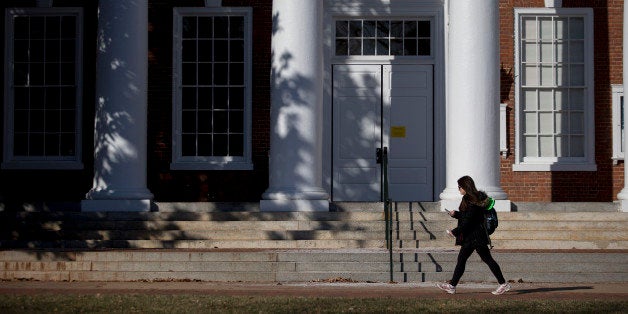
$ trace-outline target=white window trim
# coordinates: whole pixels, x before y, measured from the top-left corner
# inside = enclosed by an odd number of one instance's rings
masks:
[[[621,119],[622,121],[621,112],[621,97],[624,96],[624,89],[622,84],[612,84],[612,104],[613,146],[613,153],[612,158],[615,165],[618,160],[624,160],[625,156],[624,150],[622,150],[623,143],[622,142],[622,138]]]
[[[595,163],[594,124],[594,70],[593,47],[594,39],[593,8],[515,8],[515,88],[515,164],[513,164],[513,171],[596,171],[597,167]],[[585,139],[584,146],[585,158],[551,158],[545,157],[523,159],[521,126],[520,111],[520,91],[521,87],[520,80],[521,75],[520,62],[520,45],[519,22],[522,15],[535,15],[584,16],[585,30],[585,75],[586,93],[585,124]]]
[[[61,14],[74,14],[77,19],[77,24],[76,67],[75,71],[76,83],[76,124],[75,155],[70,157],[39,156],[35,157],[17,157],[13,155],[14,138],[13,133],[14,128],[13,79],[13,66],[5,66],[4,77],[4,137],[2,169],[53,169],[64,170],[83,169],[82,156],[82,127],[83,59],[83,9],[76,7],[31,7],[27,8],[9,8],[5,10],[5,60],[13,60],[13,16],[26,15],[48,15],[55,16]]]
[[[173,170],[253,170],[252,155],[252,56],[252,8],[248,7],[175,7],[173,11],[173,90],[172,145],[172,161],[169,167]],[[183,157],[179,141],[181,130],[181,118],[180,114],[181,102],[181,62],[182,58],[180,54],[181,48],[181,33],[182,17],[187,16],[216,16],[237,14],[244,17],[245,28],[244,32],[245,46],[245,53],[244,58],[245,74],[244,83],[245,87],[244,130],[244,141],[243,157]]]

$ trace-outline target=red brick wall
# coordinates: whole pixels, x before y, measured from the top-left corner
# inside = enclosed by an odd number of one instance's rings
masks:
[[[612,201],[623,187],[623,162],[614,166],[611,159],[612,153],[612,105],[611,84],[622,84],[623,0],[598,0],[563,0],[563,7],[591,7],[594,11],[594,22],[595,114],[595,159],[598,171],[594,172],[515,172],[511,170],[514,163],[515,132],[513,67],[514,63],[514,7],[544,7],[544,0],[500,0],[500,35],[502,76],[501,77],[501,102],[508,104],[507,119],[509,156],[501,161],[501,182],[511,201]]]

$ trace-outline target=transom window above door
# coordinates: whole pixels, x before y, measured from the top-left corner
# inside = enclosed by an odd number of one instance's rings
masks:
[[[374,20],[362,19],[351,19],[337,20],[335,23],[335,56],[431,56],[432,52],[432,29],[430,20],[417,18],[417,19]]]

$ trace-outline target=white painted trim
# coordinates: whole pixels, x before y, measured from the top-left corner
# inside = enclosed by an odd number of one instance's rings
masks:
[[[500,103],[500,152],[503,158],[507,158],[508,153],[507,136],[507,104],[502,103],[501,105]]]
[[[326,191],[331,192],[332,168],[332,114],[331,110],[332,102],[332,64],[344,63],[351,64],[411,64],[430,64],[434,66],[434,97],[434,172],[433,176],[434,192],[433,199],[438,201],[440,192],[445,188],[446,155],[445,146],[445,102],[446,96],[445,65],[446,27],[444,9],[444,1],[440,0],[425,1],[403,0],[390,1],[374,0],[324,0],[324,74],[323,99],[324,103],[323,148],[323,187]],[[338,18],[380,18],[432,17],[432,35],[433,40],[431,57],[406,57],[382,58],[377,56],[343,57],[336,57],[333,49],[334,27],[333,21]]]
[[[513,171],[596,171],[595,156],[594,110],[595,106],[594,91],[594,38],[594,17],[592,8],[515,8],[515,16],[514,21],[515,37],[515,164],[513,164]],[[520,62],[520,46],[519,21],[523,15],[537,16],[541,15],[576,16],[584,17],[585,45],[585,75],[586,87],[585,129],[584,158],[534,158],[534,162],[525,161],[521,147],[522,141],[520,111],[520,91],[521,87],[520,80],[521,75]]]
[[[624,89],[622,84],[611,84],[612,94],[612,115],[613,153],[612,158],[615,165],[618,160],[624,160],[625,153],[622,149],[622,145],[621,114],[621,97],[624,96]]]
[[[253,170],[252,155],[252,65],[253,61],[252,54],[252,30],[253,10],[249,7],[174,7],[173,12],[173,81],[172,89],[173,93],[172,118],[172,161],[169,167],[173,170]],[[181,117],[177,109],[181,106],[179,89],[181,85],[180,66],[181,61],[180,51],[181,39],[179,35],[182,30],[180,29],[182,16],[224,16],[227,15],[238,15],[244,17],[245,25],[245,57],[245,76],[244,80],[245,90],[245,110],[244,136],[245,140],[243,153],[244,157],[181,157],[181,146],[177,141],[180,130]]]
[[[14,128],[13,113],[13,66],[5,66],[4,77],[4,136],[2,169],[44,169],[75,170],[84,168],[82,161],[82,112],[84,103],[83,92],[83,9],[79,7],[40,7],[36,8],[6,8],[5,13],[5,60],[13,60],[13,22],[12,16],[21,15],[55,16],[63,14],[76,16],[77,22],[77,30],[75,58],[76,65],[75,72],[76,82],[75,145],[75,154],[71,157],[54,157],[48,156],[34,157],[14,157],[13,152],[13,132]]]

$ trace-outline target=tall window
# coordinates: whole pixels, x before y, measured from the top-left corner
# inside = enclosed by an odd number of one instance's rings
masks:
[[[594,158],[593,113],[593,34],[592,11],[588,9],[516,9],[516,58],[517,69],[516,74],[517,134],[517,161],[513,170],[532,171],[555,170],[595,170]]]
[[[252,169],[251,156],[251,38],[251,10],[247,8],[177,8],[174,12],[174,77],[173,169],[234,169],[241,170]]]
[[[81,132],[80,113],[81,109],[82,27],[82,11],[78,8],[21,8],[6,10],[5,47],[7,62],[5,69],[5,106],[4,155],[3,168],[18,169],[82,169],[81,156]]]

